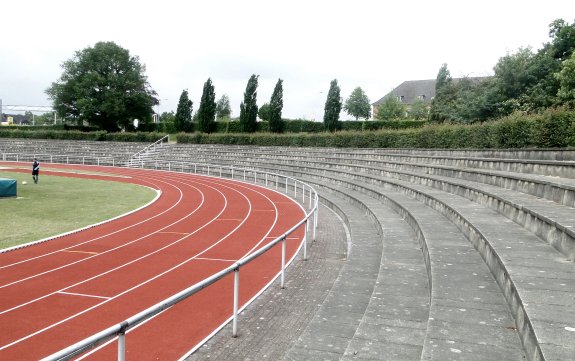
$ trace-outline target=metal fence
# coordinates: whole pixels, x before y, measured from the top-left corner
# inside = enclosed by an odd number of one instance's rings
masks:
[[[313,241],[316,237],[319,198],[315,189],[309,185],[294,178],[275,173],[224,165],[218,165],[201,163],[183,162],[151,163],[146,165],[143,161],[137,167],[204,175],[237,180],[257,184],[284,192],[297,200],[301,197],[301,202],[305,207],[307,201],[307,209],[304,217],[285,233],[271,242],[219,272],[119,323],[93,335],[43,359],[43,361],[70,360],[114,338],[118,337],[118,360],[125,360],[125,342],[126,332],[145,321],[193,295],[233,272],[234,274],[233,308],[232,321],[232,337],[237,337],[238,321],[238,299],[240,283],[240,269],[281,242],[281,258],[280,287],[284,288],[286,263],[286,243],[289,235],[303,227],[304,235],[301,247],[303,251],[303,259],[307,259],[307,245],[310,228]],[[65,155],[29,155],[2,153],[2,161],[28,161],[35,156],[41,156],[44,161],[50,159],[50,163],[70,164],[122,166],[127,163],[115,161],[111,158],[103,158]]]

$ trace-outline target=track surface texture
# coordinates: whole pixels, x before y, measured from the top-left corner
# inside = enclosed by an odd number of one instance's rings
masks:
[[[51,170],[42,174],[86,178],[97,178],[143,185],[160,191],[160,196],[146,207],[107,222],[40,243],[0,253],[0,360],[35,360],[46,356],[117,323],[212,275],[283,234],[305,216],[303,208],[291,199],[273,190],[246,183],[196,175],[146,170],[73,166],[74,173],[68,172],[66,166],[49,165]],[[231,317],[233,300],[233,275],[225,278],[128,332],[126,339],[127,360],[174,360],[180,358],[200,343]],[[239,299],[240,307],[248,302],[276,277],[281,267],[281,248],[279,244],[263,256],[242,268]],[[85,355],[86,359],[108,360],[116,357],[116,342],[110,342]],[[293,259],[302,241],[304,232],[303,227],[290,236],[287,243],[287,260]]]

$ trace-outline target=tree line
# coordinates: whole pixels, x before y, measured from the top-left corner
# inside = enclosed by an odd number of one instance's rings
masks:
[[[549,108],[563,107],[572,108],[575,104],[575,25],[559,19],[552,22],[549,26],[550,41],[544,44],[536,53],[530,48],[521,48],[500,58],[494,68],[494,76],[480,79],[466,77],[454,82],[445,63],[441,66],[436,79],[436,96],[432,103],[429,115],[430,121],[473,122],[503,117],[518,111],[526,113],[537,113]]]
[[[145,73],[145,66],[141,64],[138,57],[130,55],[129,51],[112,42],[99,42],[92,46],[76,52],[73,57],[62,64],[63,71],[61,77],[49,87],[46,91],[59,118],[80,126],[86,125],[111,132],[144,129],[153,122],[153,107],[159,104],[158,96],[148,82]],[[215,87],[210,77],[205,83],[197,113],[193,112],[193,103],[186,88],[181,93],[176,112],[166,112],[157,115],[160,121],[170,123],[176,132],[188,132],[192,130],[208,133],[214,132],[216,119],[230,119],[231,111],[229,98],[225,93],[216,101]],[[283,104],[283,79],[278,79],[269,101],[258,107],[257,100],[258,75],[253,74],[248,81],[240,107],[239,121],[243,132],[255,132],[258,117],[268,122],[270,132],[283,133],[284,127],[282,116]],[[337,80],[332,80],[324,110],[324,123],[327,130],[334,131],[338,129],[339,114],[343,105]],[[362,89],[358,87],[354,91],[343,108],[357,119],[361,117],[368,119],[371,111],[369,100]],[[42,116],[39,124],[50,122]]]
[[[559,19],[552,22],[549,27],[550,41],[536,52],[529,48],[521,48],[500,58],[491,77],[452,79],[446,63],[440,67],[436,80],[436,94],[430,105],[422,100],[418,100],[408,108],[393,96],[387,97],[378,108],[375,119],[384,120],[405,118],[430,120],[436,122],[474,122],[502,117],[518,111],[532,113],[555,107],[575,107],[575,25]],[[139,58],[112,42],[98,42],[93,46],[76,52],[73,57],[62,64],[63,74],[46,91],[59,118],[80,125],[88,125],[109,131],[145,129],[152,121],[153,107],[159,104],[158,96],[147,81],[145,66],[140,63]],[[187,132],[193,130],[208,133],[214,132],[216,119],[230,119],[231,111],[229,98],[225,93],[216,101],[215,87],[210,77],[205,83],[197,112],[193,114],[193,105],[187,89],[182,91],[176,111],[159,115],[160,121],[172,124],[176,132]],[[267,121],[271,132],[280,133],[285,129],[282,117],[283,103],[283,79],[278,79],[270,100],[258,108],[257,101],[258,75],[254,74],[248,80],[240,108],[239,121],[243,132],[255,132],[258,118]],[[341,129],[339,118],[342,109],[357,120],[371,118],[371,105],[369,99],[360,87],[355,88],[344,104],[336,78],[331,82],[325,103],[323,121],[325,130],[334,131]]]

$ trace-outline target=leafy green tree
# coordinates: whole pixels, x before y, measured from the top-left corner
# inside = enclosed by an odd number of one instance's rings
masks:
[[[398,120],[404,118],[406,113],[406,108],[404,104],[400,102],[400,100],[393,94],[391,94],[384,99],[384,100],[377,108],[376,119],[381,120]]]
[[[257,103],[257,91],[258,81],[259,75],[253,74],[248,81],[244,95],[244,101],[240,105],[240,122],[243,132],[251,133],[256,131],[257,123],[258,108]]]
[[[269,127],[270,131],[275,133],[279,133],[283,132],[284,124],[282,119],[283,101],[283,79],[278,79],[271,97],[270,104],[270,108]]]
[[[429,105],[424,100],[420,99],[416,99],[408,110],[408,114],[410,118],[417,120],[420,120],[427,119],[429,112]]]
[[[215,100],[215,89],[212,83],[211,78],[209,78],[204,85],[203,91],[198,112],[198,123],[199,131],[206,133],[211,133],[215,128],[216,101]]]
[[[163,112],[160,117],[159,131],[163,132],[164,133],[173,133],[177,132],[177,131],[175,127],[175,113],[172,111],[168,112]]]
[[[63,72],[59,80],[53,83],[46,91],[59,117],[75,119],[79,124],[85,122],[109,131],[116,131],[120,129],[133,130],[133,119],[137,119],[143,124],[152,122],[153,106],[157,104],[156,92],[149,86],[145,72],[145,66],[140,64],[138,56],[131,56],[128,50],[124,49],[112,42],[98,42],[93,47],[89,47],[75,53],[74,57],[62,63]]]
[[[49,125],[54,124],[54,113],[52,112],[47,112],[35,117],[34,121],[35,125]]]
[[[264,121],[269,121],[270,119],[270,104],[268,103],[264,103],[260,108],[259,106],[258,114],[259,118],[263,120]]]
[[[341,90],[337,83],[337,78],[331,81],[326,101],[324,108],[324,115],[323,120],[325,129],[331,132],[335,132],[336,130],[340,129],[339,117],[342,107],[342,99],[340,95]]]
[[[549,35],[552,39],[552,43],[551,55],[556,59],[562,61],[569,58],[575,49],[575,24],[569,24],[562,19],[558,19],[549,24]]]
[[[360,117],[362,118],[369,119],[371,115],[371,105],[368,97],[360,87],[356,87],[353,91],[349,97],[345,102],[344,109],[349,115],[353,116],[357,121]]]
[[[443,87],[451,83],[452,79],[452,78],[445,62],[440,68],[440,69],[436,78],[436,83],[435,85],[436,93]]]
[[[530,75],[530,69],[533,63],[534,55],[530,48],[521,48],[515,53],[511,54],[509,53],[505,56],[500,58],[494,69],[495,76],[499,90],[505,99],[517,98],[527,90],[537,79]]]
[[[192,130],[192,120],[193,102],[189,98],[187,89],[182,91],[179,101],[174,119],[174,127],[177,132],[188,132]]]
[[[229,97],[225,94],[223,94],[216,104],[216,117],[217,119],[228,118],[231,116],[231,109]]]
[[[558,95],[562,102],[571,106],[575,106],[575,52],[573,52],[569,58],[563,61],[561,71],[555,75],[560,83],[560,88],[558,92]]]
[[[24,116],[30,125],[31,125],[34,119],[35,122],[35,117],[31,111],[25,111]]]

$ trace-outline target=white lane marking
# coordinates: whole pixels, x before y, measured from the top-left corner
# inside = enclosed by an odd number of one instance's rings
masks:
[[[107,300],[111,298],[112,297],[108,297],[93,295],[83,294],[79,293],[65,292],[61,291],[63,292],[58,292],[58,294],[70,295],[74,296],[78,296],[94,298],[105,299]]]

